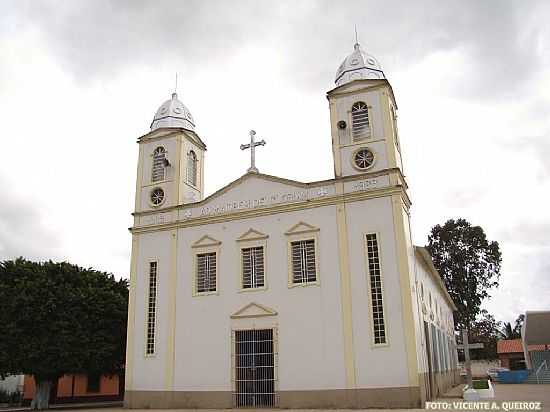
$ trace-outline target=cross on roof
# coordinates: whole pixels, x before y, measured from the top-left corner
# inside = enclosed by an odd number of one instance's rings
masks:
[[[249,131],[250,137],[250,143],[248,144],[241,144],[240,147],[241,150],[251,149],[251,166],[247,169],[247,173],[248,172],[258,173],[259,172],[257,168],[255,166],[255,147],[258,146],[263,146],[267,143],[263,139],[259,142],[255,142],[254,137],[257,133],[253,130]]]

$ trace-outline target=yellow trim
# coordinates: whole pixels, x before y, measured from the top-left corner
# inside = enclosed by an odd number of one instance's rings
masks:
[[[310,189],[332,185],[339,182],[349,182],[394,174],[402,186],[407,187],[404,175],[400,169],[396,167],[394,168],[388,168],[375,171],[365,172],[334,179],[304,183],[262,174],[245,174],[238,179],[230,183],[204,199],[190,204],[182,204],[165,208],[164,211],[177,210],[185,210],[190,208],[203,206],[213,199],[229,191],[249,178],[255,177],[261,180],[271,181],[290,185],[306,189]],[[141,212],[135,212],[132,214],[138,216],[157,213],[157,211],[145,211]]]
[[[385,138],[367,138],[351,143],[338,145],[341,149],[349,147],[357,146],[361,145],[370,144],[381,142],[385,142]]]
[[[143,146],[139,145],[138,163],[136,181],[136,190],[135,203],[134,210],[137,212],[141,211],[142,207],[141,206],[141,196],[143,180]]]
[[[300,222],[292,226],[289,230],[284,233],[288,236],[300,234],[307,233],[319,232],[320,229],[314,226],[309,224],[302,221],[300,221]]]
[[[396,155],[396,150],[393,135],[393,126],[391,120],[391,115],[389,112],[389,104],[390,104],[387,93],[384,90],[379,93],[379,98],[380,110],[382,118],[383,134],[386,141],[385,145],[387,158],[387,165],[390,167],[398,167]],[[390,176],[390,185],[395,184],[399,184],[396,176]]]
[[[290,203],[259,208],[253,208],[225,214],[203,216],[167,223],[141,226],[130,228],[131,233],[145,233],[154,232],[176,228],[192,227],[216,223],[226,223],[235,220],[247,219],[280,213],[285,213],[344,203],[348,203],[370,199],[385,197],[392,195],[402,196],[407,205],[409,200],[401,185],[365,191],[350,192],[343,195],[314,199],[302,202]],[[153,213],[143,213],[138,216],[146,216]],[[170,211],[165,209],[162,212]]]
[[[414,321],[414,317],[412,297],[412,284],[411,280],[412,270],[409,259],[409,248],[412,253],[412,248],[411,239],[405,239],[406,228],[403,218],[404,206],[400,196],[393,195],[391,199],[396,247],[401,299],[401,309],[403,325],[409,382],[411,386],[418,386],[418,370],[416,340],[416,330]]]
[[[250,318],[256,317],[275,316],[278,314],[275,310],[266,306],[259,304],[255,302],[251,302],[231,315],[230,317],[231,319]],[[248,309],[254,307],[259,309],[265,313],[253,315],[248,315],[244,314]]]
[[[203,235],[200,239],[193,243],[191,247],[194,248],[202,248],[221,245],[222,242],[217,240],[212,237],[208,235]]]
[[[388,321],[389,319],[387,310],[384,283],[383,258],[381,250],[381,236],[379,232],[364,232],[362,235],[363,238],[365,266],[368,292],[369,314],[371,325],[371,333],[372,337],[371,342],[371,348],[377,348],[390,346]],[[368,243],[366,237],[373,234],[376,236],[380,275],[380,285],[382,297],[382,307],[384,319],[384,329],[385,343],[375,343],[373,307],[370,269],[368,257]]]
[[[250,292],[266,290],[268,289],[267,256],[267,241],[268,235],[265,235],[260,232],[251,229],[237,239],[238,245],[239,272],[238,287],[238,292]],[[264,286],[253,288],[243,288],[244,279],[242,250],[245,249],[259,246],[263,248]],[[247,239],[243,237],[251,234],[259,237]]]
[[[220,253],[220,249],[219,245],[221,242],[216,245],[206,246],[192,246],[193,250],[193,262],[192,285],[192,297],[198,297],[212,295],[219,295],[219,275]],[[216,290],[207,292],[197,292],[197,255],[201,254],[212,253],[213,251],[216,255]],[[203,238],[208,237],[204,236]]]
[[[258,240],[264,240],[270,237],[267,235],[261,232],[251,228],[250,229],[237,238],[237,242],[249,241]]]
[[[286,233],[288,237],[287,244],[287,248],[288,258],[287,262],[288,274],[288,288],[315,286],[320,286],[320,264],[319,241],[319,231],[309,231],[307,232],[294,233],[290,234]],[[291,244],[298,241],[302,241],[305,240],[314,240],[315,248],[315,258],[316,282],[293,283],[292,258],[292,249]]]
[[[334,166],[334,173],[335,177],[342,177],[342,172],[341,151],[339,147],[339,136],[337,124],[338,123],[338,119],[337,104],[335,99],[329,99],[329,105],[331,124],[332,147]]]
[[[175,188],[175,194],[173,198],[176,205],[181,203],[180,195],[181,193],[180,187],[181,181],[180,183],[181,175],[181,153],[182,141],[181,136],[176,136],[176,155],[175,164],[176,172],[174,180]]]
[[[339,264],[340,270],[342,318],[344,345],[344,356],[346,375],[346,388],[351,389],[355,388],[356,384],[355,356],[354,352],[353,331],[352,306],[352,291],[350,267],[349,256],[348,233],[346,215],[345,203],[336,205],[336,219],[338,235]],[[338,183],[336,187],[339,194],[343,194],[343,183]]]
[[[177,278],[177,257],[178,235],[178,230],[173,230],[171,238],[171,264],[169,285],[168,326],[168,342],[166,368],[166,374],[165,378],[166,382],[166,390],[170,391],[174,390],[174,374],[175,352],[176,311],[176,300]]]
[[[157,352],[158,334],[158,298],[160,274],[160,267],[159,260],[155,258],[147,259],[147,267],[146,265],[147,275],[146,279],[147,285],[146,292],[144,310],[145,308],[144,325],[144,358],[152,358],[156,357]],[[147,354],[148,331],[148,320],[149,306],[150,284],[150,269],[151,263],[156,263],[156,280],[155,303],[154,333],[154,349],[153,353]]]
[[[136,296],[137,274],[137,258],[139,251],[139,235],[132,235],[132,244],[130,270],[129,294],[128,311],[127,342],[125,372],[125,390],[133,390],[134,351],[135,317]]]

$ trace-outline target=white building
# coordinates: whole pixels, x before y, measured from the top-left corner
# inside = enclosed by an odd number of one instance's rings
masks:
[[[315,408],[416,407],[450,385],[457,378],[452,319],[453,304],[425,249],[412,246],[410,231],[410,201],[405,180],[396,121],[397,108],[393,91],[376,59],[356,45],[337,71],[336,88],[328,92],[335,177],[330,180],[304,183],[259,173],[252,164],[250,171],[208,197],[204,197],[205,144],[195,131],[194,119],[175,94],[157,110],[149,133],[140,137],[132,247],[125,405],[132,408],[216,408],[262,406]]]

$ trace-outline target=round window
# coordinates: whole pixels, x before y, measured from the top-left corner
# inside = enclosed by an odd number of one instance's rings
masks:
[[[162,188],[156,188],[151,191],[150,198],[151,202],[153,206],[158,206],[162,204],[164,200],[165,196],[164,192]]]
[[[360,169],[368,169],[373,165],[374,161],[374,154],[371,150],[367,148],[363,148],[358,150],[355,154],[353,160],[356,167]]]

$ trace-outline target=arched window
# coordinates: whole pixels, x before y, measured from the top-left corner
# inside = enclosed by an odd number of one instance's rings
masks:
[[[152,179],[152,182],[156,182],[165,180],[165,170],[166,152],[164,148],[160,146],[155,149],[153,153]]]
[[[198,161],[195,152],[192,150],[188,153],[187,158],[188,162],[187,163],[187,182],[192,185],[195,186],[197,185],[197,165]]]
[[[366,138],[370,136],[370,124],[368,108],[365,102],[357,102],[353,104],[351,112],[352,120],[352,132],[353,140],[360,140]]]

